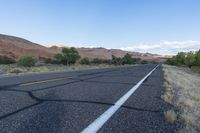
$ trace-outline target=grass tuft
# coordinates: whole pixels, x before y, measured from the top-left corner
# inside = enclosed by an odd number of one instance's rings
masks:
[[[193,101],[192,101],[188,99],[185,99],[183,100],[178,103],[177,104],[176,106],[181,109],[188,108],[192,108],[193,106]]]
[[[173,105],[179,109],[178,116],[177,115],[178,120],[179,120],[185,124],[185,128],[184,126],[180,131],[184,133],[187,132],[196,132],[200,131],[200,103],[199,105],[200,99],[200,88],[199,90],[200,84],[200,75],[191,71],[190,69],[182,67],[178,67],[166,65],[163,65],[164,77],[165,81],[163,85],[165,89],[165,93],[160,97],[165,101]],[[170,121],[173,119],[173,112],[166,112],[165,115],[166,119]]]
[[[165,112],[165,117],[168,122],[173,123],[175,122],[173,121],[175,121],[177,117],[176,113],[172,110],[168,110],[170,111]]]
[[[192,124],[193,122],[193,118],[190,116],[186,114],[181,114],[180,117],[181,120],[184,124],[189,125],[187,124]]]

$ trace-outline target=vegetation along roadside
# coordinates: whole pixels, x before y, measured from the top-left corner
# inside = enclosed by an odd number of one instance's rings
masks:
[[[139,64],[143,64],[152,63],[145,60],[141,60],[140,58],[134,58],[129,54],[127,53],[124,57],[120,57],[112,56],[112,60],[105,60],[97,58],[91,59],[90,59],[86,57],[82,58],[79,54],[79,53],[75,48],[71,47],[72,48],[63,48],[61,52],[61,53],[56,54],[53,59],[50,58],[41,60],[36,58],[36,57],[30,55],[26,56],[24,56],[15,61],[7,57],[0,58],[0,75],[4,74],[5,75],[11,75],[25,73],[43,72],[62,71],[67,71],[78,70],[96,68],[112,67],[117,66],[128,65]]]
[[[164,83],[165,91],[161,98],[168,103],[173,105],[174,107],[178,109],[179,110],[170,110],[165,113],[165,115],[166,119],[172,123],[177,120],[178,121],[182,122],[184,126],[183,127],[179,132],[181,133],[196,132],[200,132],[200,126],[199,128],[200,122],[200,76],[199,72],[200,72],[198,68],[200,67],[200,51],[196,52],[186,52],[188,53],[181,52],[167,61],[167,64],[163,64],[164,77],[165,81]]]

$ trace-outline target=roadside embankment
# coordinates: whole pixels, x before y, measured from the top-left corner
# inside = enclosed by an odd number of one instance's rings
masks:
[[[165,91],[164,95],[161,96],[162,99],[170,104],[174,105],[177,109],[178,107],[178,112],[171,111],[171,110],[166,113],[166,118],[171,118],[170,120],[178,119],[180,121],[184,124],[184,128],[180,130],[181,133],[194,132],[200,132],[200,126],[199,128],[200,122],[200,75],[196,73],[195,73],[188,69],[183,67],[178,67],[167,65],[163,65],[164,77],[165,81],[164,83]],[[170,116],[175,116],[173,117]]]

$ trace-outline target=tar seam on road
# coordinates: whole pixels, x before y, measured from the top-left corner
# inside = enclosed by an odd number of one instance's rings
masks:
[[[118,109],[125,103],[128,99],[145,80],[156,70],[159,65],[158,65],[152,70],[142,79],[134,86],[125,94],[112,106],[107,110],[100,116],[95,120],[87,127],[80,133],[95,133],[105,124]]]
[[[31,85],[44,83],[48,82],[59,81],[57,80],[71,79],[76,78],[72,76],[73,77],[67,77],[69,76],[65,77],[60,77],[52,79],[46,79],[38,81],[35,81],[23,83],[16,84],[3,86],[0,86],[0,90],[5,90],[5,89],[14,87],[19,86],[24,87],[22,86],[27,86]],[[80,77],[84,76],[93,75],[101,73],[104,73],[116,71],[115,69],[113,70],[111,70],[107,71],[109,70],[106,71],[98,72],[86,74],[80,74],[76,76],[76,77]]]
[[[62,78],[58,78],[46,80],[44,80],[32,82],[21,84],[18,86],[28,86],[38,84],[44,83],[57,81],[67,79],[63,77]],[[69,76],[69,78],[70,78],[70,77]]]

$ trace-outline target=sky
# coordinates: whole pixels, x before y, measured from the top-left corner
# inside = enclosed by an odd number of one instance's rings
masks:
[[[200,0],[0,0],[0,33],[3,34],[12,35],[24,38],[36,43],[48,46],[51,45],[62,45],[80,47],[100,47],[121,49],[130,51],[147,52],[165,55],[175,54],[180,51],[191,51],[200,49]]]

